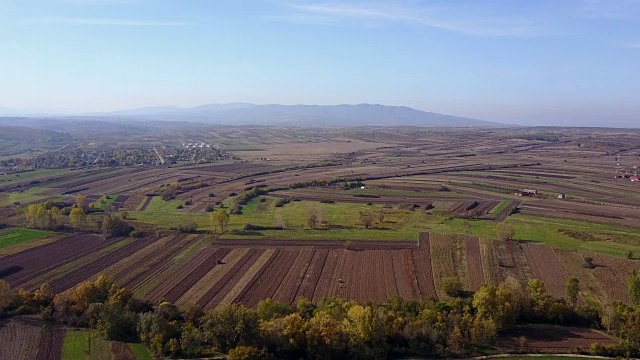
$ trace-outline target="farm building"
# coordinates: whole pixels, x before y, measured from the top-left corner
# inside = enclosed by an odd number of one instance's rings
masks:
[[[562,193],[558,195],[557,198],[560,199],[566,199],[567,195],[566,197],[566,194]]]
[[[519,196],[533,196],[538,194],[538,192],[537,190],[525,189],[520,189],[522,190],[518,190],[514,195]]]

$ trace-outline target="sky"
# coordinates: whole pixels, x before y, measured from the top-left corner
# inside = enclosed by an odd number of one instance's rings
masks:
[[[466,0],[392,0],[227,0],[0,0],[0,107],[29,112],[83,113],[165,105],[188,107],[212,103],[245,102],[261,104],[347,104],[370,103],[408,106],[427,111],[519,124],[640,127],[640,0]]]

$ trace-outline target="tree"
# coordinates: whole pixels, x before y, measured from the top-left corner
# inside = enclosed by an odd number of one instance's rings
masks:
[[[458,278],[452,277],[446,277],[441,279],[441,288],[448,296],[453,297],[457,297],[461,295],[463,291],[463,286],[461,282]]]
[[[630,275],[628,279],[628,286],[629,296],[633,304],[637,306],[640,305],[640,273],[638,270],[634,270]]]
[[[75,198],[75,207],[78,208],[82,209],[85,213],[87,211],[88,207],[87,199],[85,195],[83,194],[78,194]]]
[[[43,203],[39,204],[33,204],[28,206],[26,213],[27,221],[30,226],[36,228],[44,228],[47,220],[47,214],[46,205]]]
[[[499,240],[512,240],[515,234],[515,231],[513,227],[509,224],[503,222],[498,224],[496,228]]]
[[[109,215],[103,219],[101,228],[103,232],[106,237],[128,236],[134,229],[123,219],[117,216]]]
[[[375,220],[375,217],[371,214],[363,212],[360,212],[360,216],[359,220],[362,225],[365,226],[366,229],[369,229],[373,224]]]
[[[205,338],[216,346],[219,351],[226,352],[233,348],[242,345],[249,346],[254,344],[258,338],[258,317],[255,311],[247,308],[242,305],[233,303],[216,308],[205,315],[202,326]]]
[[[212,213],[210,213],[210,218],[214,226],[214,232],[217,232],[217,228],[220,228],[220,233],[224,233],[230,220],[230,216],[227,212],[227,211],[223,209],[220,209]]]
[[[571,306],[575,306],[577,302],[577,298],[579,293],[579,281],[576,277],[572,277],[567,280],[567,282],[565,288],[565,297],[568,302]]]
[[[317,217],[315,214],[310,214],[307,220],[307,224],[311,229],[315,229],[318,224]]]
[[[85,221],[86,219],[86,215],[83,209],[78,207],[72,209],[69,215],[72,226],[76,228],[80,228]]]
[[[50,229],[54,229],[58,227],[60,219],[62,215],[62,214],[61,210],[57,207],[56,208],[55,206],[50,208],[47,212],[48,228]]]
[[[263,349],[259,349],[255,347],[249,346],[239,346],[230,350],[228,356],[228,360],[265,360],[270,359],[268,355]]]

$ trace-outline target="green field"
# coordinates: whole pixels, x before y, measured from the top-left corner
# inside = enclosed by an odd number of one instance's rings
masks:
[[[490,211],[489,216],[494,217],[496,217],[512,202],[508,200],[504,200],[501,202],[494,208]]]
[[[329,204],[312,201],[294,201],[282,207],[276,207],[277,198],[267,196],[263,202],[257,197],[243,207],[243,213],[239,215],[232,215],[229,226],[230,231],[224,238],[289,239],[301,240],[305,239],[376,240],[416,240],[421,232],[447,233],[477,236],[483,238],[497,238],[496,222],[483,220],[470,220],[444,215],[436,211],[407,210],[375,204],[371,205],[356,203],[339,203]],[[509,217],[506,222],[514,227],[516,240],[538,242],[556,247],[621,256],[626,256],[628,250],[640,256],[640,244],[637,240],[640,236],[640,229],[568,220],[563,220],[517,214]],[[195,222],[201,230],[213,230],[208,214],[204,213],[190,213],[175,209],[182,201],[164,201],[156,196],[144,212],[131,212],[130,217],[137,220],[161,226],[174,225],[184,222]],[[370,229],[366,229],[360,222],[360,212],[376,214],[384,213],[383,221],[374,223]],[[264,226],[285,225],[285,230],[244,231],[243,227],[247,224]],[[315,229],[310,229],[306,220],[313,214],[324,220],[324,224]],[[567,234],[587,232],[596,239],[587,241],[568,235]],[[225,203],[227,208],[232,205],[234,199],[226,199]],[[507,201],[497,206],[502,207]]]
[[[71,330],[66,333],[64,341],[62,352],[62,360],[71,360],[90,359],[90,351],[89,344],[90,332],[87,331]]]
[[[113,204],[118,195],[106,195],[101,198],[93,203],[95,208],[104,211],[112,204]]]
[[[148,350],[143,344],[137,343],[128,343],[127,345],[137,360],[153,360],[152,356]]]
[[[48,231],[28,229],[16,228],[5,230],[0,230],[0,249],[4,248],[18,244],[44,238],[54,233]]]

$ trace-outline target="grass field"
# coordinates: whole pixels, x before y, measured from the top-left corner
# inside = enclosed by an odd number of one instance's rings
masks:
[[[15,229],[0,230],[0,249],[12,246],[18,244],[35,240],[43,238],[48,236],[52,234],[52,232],[40,230],[27,229],[17,228],[13,228]]]
[[[137,343],[128,343],[127,345],[137,360],[153,360],[152,356],[148,350],[143,344]]]
[[[73,360],[90,359],[90,352],[89,343],[90,333],[87,331],[71,330],[67,332],[65,337],[62,352],[62,360]]]
[[[262,202],[257,197],[244,206],[242,215],[232,215],[229,226],[230,231],[224,238],[305,239],[382,240],[413,240],[418,238],[420,232],[430,232],[448,234],[474,235],[483,238],[497,238],[496,222],[484,220],[464,219],[441,214],[437,211],[407,210],[385,207],[379,204],[368,205],[360,203],[336,203],[330,204],[313,201],[294,201],[282,207],[276,207],[277,198],[266,196]],[[640,255],[640,245],[636,240],[640,235],[640,229],[570,220],[564,220],[517,214],[509,217],[506,221],[514,227],[516,240],[539,242],[556,247],[621,256],[626,256],[628,250]],[[144,212],[130,212],[131,218],[161,226],[183,222],[195,222],[201,230],[213,230],[207,213],[190,213],[176,210],[181,201],[163,201],[160,197],[155,197]],[[382,213],[384,217],[382,222],[377,221],[367,230],[360,222],[360,212],[370,213],[376,215]],[[265,226],[284,225],[286,230],[242,231],[246,224]],[[587,241],[567,235],[570,231],[574,232],[587,231],[598,239]],[[325,222],[315,229],[308,228],[307,219],[312,214]],[[504,201],[492,211],[498,212],[508,205],[509,201]],[[232,204],[234,199],[227,199],[224,204],[228,209]]]
[[[95,209],[96,208],[104,211],[112,204],[113,204],[118,195],[108,195],[104,196],[100,199],[94,202]]]
[[[500,202],[495,208],[490,211],[489,216],[494,217],[496,217],[512,202],[508,200],[503,200],[505,201]]]

